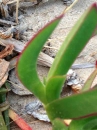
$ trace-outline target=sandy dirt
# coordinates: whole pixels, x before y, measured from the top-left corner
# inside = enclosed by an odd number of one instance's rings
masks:
[[[21,20],[19,22],[25,26],[26,26],[27,23],[29,23],[28,29],[26,33],[24,36],[25,40],[23,42],[25,43],[40,29],[47,23],[53,19],[60,14],[61,14],[65,7],[62,2],[61,0],[51,0],[47,3],[43,4],[39,4],[41,5],[26,9],[26,11],[28,15],[26,16]],[[67,35],[73,26],[74,24],[82,14],[92,3],[97,1],[97,0],[79,0],[79,2],[66,14],[57,28],[54,32],[52,36],[50,37],[49,42],[50,42],[52,46],[57,48],[56,50],[54,49],[51,50],[53,56],[54,55],[58,52],[57,51]],[[18,112],[26,121],[31,126],[33,130],[51,130],[51,124],[49,123],[40,121],[22,112],[26,104],[34,100],[34,96],[20,96],[16,95],[11,92],[9,95],[9,100],[12,108],[14,108],[16,112]],[[75,62],[76,63],[94,63],[97,58],[97,44],[96,37],[97,39],[96,35],[95,37],[91,39],[86,47],[80,55]],[[81,79],[85,81],[90,74],[93,70],[93,67],[91,70],[91,68],[89,69],[83,69],[75,70]],[[49,68],[38,66],[38,72],[41,78],[42,77],[46,75],[47,75]],[[21,130],[13,123],[11,123],[11,130]],[[83,36],[82,36],[83,38],[85,37]],[[79,44],[81,44],[80,42]]]

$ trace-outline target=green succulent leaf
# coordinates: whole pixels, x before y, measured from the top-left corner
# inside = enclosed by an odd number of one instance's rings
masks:
[[[94,116],[90,117],[78,120],[74,120],[71,122],[68,130],[97,130],[97,116]]]
[[[53,126],[53,130],[68,130],[68,128],[65,124],[64,121],[63,121],[60,119],[55,119],[52,123]]]
[[[94,33],[93,36],[97,35],[97,28],[96,28]]]
[[[65,80],[66,80],[66,76],[56,76],[51,78],[50,78],[47,84],[46,85],[46,95],[47,101],[48,103],[59,98],[60,96],[60,95],[62,88],[63,85]]]
[[[40,52],[43,46],[56,27],[60,21],[62,19],[63,15],[61,15],[46,26],[41,30],[38,33],[38,34],[29,41],[27,46],[24,50],[20,56],[18,61],[17,68],[18,77],[19,77],[21,81],[24,85],[26,87],[35,95],[45,104],[47,103],[46,100],[45,87],[44,85],[40,80],[38,76],[36,68],[37,64],[37,59]]]
[[[81,92],[89,90],[97,74],[97,67],[88,78],[83,87],[81,90]]]
[[[66,119],[81,118],[79,117],[89,116],[90,114],[94,114],[96,113],[97,115],[97,104],[96,106],[97,98],[97,89],[93,89],[90,91],[86,91],[82,93],[77,94],[67,97],[65,97],[61,99],[57,99],[57,100],[52,102],[47,105],[46,106],[45,108],[50,119],[53,120],[56,118]]]
[[[86,44],[93,34],[95,29],[97,25],[97,5],[95,4],[93,4],[93,6],[87,10],[77,22],[63,43],[58,53],[50,70],[48,74],[48,75],[47,79],[49,80],[49,78],[57,75],[66,75],[66,74],[73,63],[74,61],[85,46]]]

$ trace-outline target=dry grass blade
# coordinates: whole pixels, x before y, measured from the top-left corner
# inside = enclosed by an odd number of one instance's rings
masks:
[[[6,20],[0,19],[0,24],[5,26],[9,26],[16,25],[16,23]]]
[[[19,4],[19,0],[17,0],[16,9],[16,22],[18,25],[18,12]]]
[[[68,8],[67,6],[63,12],[63,14],[64,14],[70,10],[78,1],[79,0],[75,0]]]

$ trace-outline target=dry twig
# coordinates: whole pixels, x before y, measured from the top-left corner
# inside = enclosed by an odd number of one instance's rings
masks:
[[[16,25],[16,23],[6,20],[4,20],[0,19],[0,25],[9,26]]]
[[[18,12],[19,4],[19,0],[17,0],[16,9],[16,22],[18,25]]]

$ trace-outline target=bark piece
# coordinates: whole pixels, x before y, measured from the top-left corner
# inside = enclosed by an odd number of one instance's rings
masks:
[[[2,31],[4,30],[0,31],[0,38],[5,39],[13,37],[12,36],[12,31],[11,30],[13,29],[10,28],[6,31]]]
[[[27,124],[23,118],[22,118],[16,113],[11,109],[9,109],[9,117],[18,125],[21,130],[32,130],[32,128]]]
[[[2,79],[0,81],[0,87],[2,87],[2,86],[6,81],[8,77],[8,73],[6,73]]]
[[[2,79],[7,71],[9,66],[9,62],[5,61],[4,59],[0,59],[0,81]]]
[[[10,72],[9,79],[11,81],[9,81],[11,85],[10,85],[12,90],[15,94],[22,95],[32,95],[32,93],[27,89],[23,86],[23,85],[19,80],[16,75],[15,70],[13,70]]]
[[[8,76],[8,74],[7,71],[8,73],[9,62],[5,61],[4,59],[0,59],[0,87],[4,84]]]
[[[16,40],[12,38],[9,38],[5,40],[6,39],[1,39],[0,37],[0,44],[4,46],[9,45],[7,44],[12,44],[14,46],[14,50],[20,53],[21,53],[25,46],[25,44],[23,42]],[[40,52],[40,54],[38,58],[38,64],[44,66],[51,67],[52,64],[54,60],[55,59],[46,54],[42,52]],[[95,66],[95,64],[87,63],[83,64],[75,64],[70,67],[73,69],[80,69],[83,68],[81,69],[86,68],[94,68]]]
[[[0,19],[0,25],[8,26],[9,27],[13,25],[16,25],[16,23],[6,20],[4,20]]]
[[[4,2],[0,3],[0,12],[3,18],[8,18],[9,17],[8,8],[8,7],[6,3],[7,2],[3,3]]]
[[[7,56],[11,54],[12,54],[14,48],[13,45],[10,44],[9,46],[8,44],[4,50],[0,52],[0,58],[2,59]]]
[[[5,46],[11,43],[14,47],[14,50],[18,52],[20,52],[24,49],[25,45],[21,42],[12,38],[6,39],[7,40],[3,39],[0,38],[0,41],[4,44],[2,45],[6,45]],[[54,59],[48,55],[42,52],[41,51],[38,59],[38,64],[44,66],[51,67],[52,64]]]

